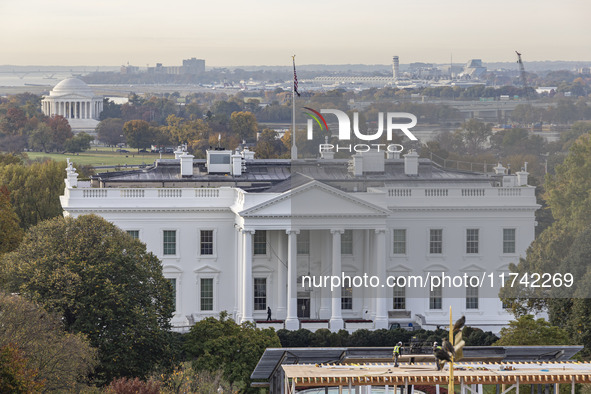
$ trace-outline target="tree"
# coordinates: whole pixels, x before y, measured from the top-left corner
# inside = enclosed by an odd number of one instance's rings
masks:
[[[264,129],[259,136],[255,150],[257,157],[262,159],[269,158],[277,158],[286,151],[286,149],[282,142],[278,137],[278,135],[276,131],[269,129]]]
[[[563,292],[561,286],[553,290],[538,288],[502,288],[501,297],[510,304],[515,315],[522,315],[533,311],[548,310],[550,322],[567,329],[573,338],[580,338],[583,333],[591,327],[591,323],[584,320],[591,308],[586,301],[588,289],[591,288],[591,274],[587,273],[588,257],[591,250],[588,246],[591,241],[591,138],[588,133],[580,137],[572,147],[563,164],[556,167],[556,175],[547,177],[545,198],[554,218],[554,222],[539,235],[527,251],[526,258],[520,260],[517,266],[511,264],[510,269],[520,275],[535,273],[563,274],[570,273],[576,280],[569,292]]]
[[[15,134],[22,134],[22,131],[26,124],[27,118],[25,112],[20,108],[16,107],[12,107],[7,110],[5,116],[1,120],[0,125],[0,129],[6,134],[14,135]]]
[[[6,187],[2,186],[0,189],[0,234],[3,234],[0,238],[0,255],[15,250],[22,238],[23,233],[18,223],[18,218],[12,209],[9,198],[9,193]]]
[[[462,125],[462,128],[454,133],[458,135],[463,142],[468,154],[477,154],[483,149],[484,145],[492,134],[492,124],[486,124],[475,119],[470,119]]]
[[[51,128],[52,132],[52,137],[54,141],[55,147],[58,149],[62,149],[64,145],[67,140],[73,137],[73,134],[70,126],[68,120],[64,117],[60,115],[54,115],[46,120],[46,124]]]
[[[90,149],[90,143],[95,138],[84,132],[80,132],[73,137],[66,141],[64,147],[66,152],[73,152],[71,153],[81,152],[85,150]]]
[[[64,189],[64,183],[66,163],[51,161],[36,162],[29,165],[19,164],[12,164],[0,166],[0,185],[4,185],[10,193],[10,202],[19,219],[20,226],[25,230],[43,220],[62,215],[63,210],[58,199]]]
[[[30,302],[19,296],[0,293],[0,307],[2,311],[2,325],[0,325],[0,348],[13,346],[25,357],[27,367],[36,372],[34,382],[43,383],[46,391],[73,391],[78,381],[85,381],[97,362],[96,349],[92,348],[84,335],[68,333],[63,330],[61,321],[58,316],[51,314],[35,304]]]
[[[521,346],[542,345],[567,345],[571,343],[565,330],[552,325],[547,321],[543,319],[534,319],[533,315],[524,315],[513,321],[509,322],[508,327],[501,328],[500,335],[500,339],[493,344],[496,346],[506,346],[517,345]]]
[[[212,317],[200,321],[195,324],[187,335],[186,344],[187,353],[195,358],[193,365],[195,369],[213,372],[222,369],[224,377],[232,386],[236,385],[242,386],[247,393],[250,376],[262,354],[267,347],[281,347],[279,339],[273,329],[257,329],[254,323],[248,322],[239,325],[229,318],[227,312],[221,312],[219,320]]]
[[[143,120],[132,120],[125,123],[123,127],[123,131],[126,141],[129,146],[133,148],[142,149],[149,148],[154,141],[154,133],[153,129],[149,123]]]
[[[12,345],[9,345],[0,347],[0,393],[26,394],[40,391],[44,388],[44,384],[36,380],[37,375],[36,371],[27,367],[27,360],[22,356],[21,352]]]
[[[53,151],[56,145],[53,139],[53,132],[51,128],[45,123],[41,123],[38,127],[31,132],[29,136],[29,145],[32,149],[46,152]]]
[[[241,107],[234,101],[216,101],[212,108],[213,115],[217,117],[221,117],[230,118],[233,113],[236,112],[241,111]]]
[[[169,362],[170,322],[173,309],[171,284],[162,276],[161,262],[151,253],[147,253],[145,245],[102,218],[94,215],[88,215],[75,218],[57,218],[43,222],[29,230],[18,249],[4,256],[0,262],[0,280],[8,291],[19,293],[60,316],[67,331],[86,334],[92,346],[98,347],[100,363],[96,373],[97,381],[104,384],[119,376],[143,377]]]
[[[124,122],[121,118],[108,118],[99,122],[97,126],[97,136],[99,140],[108,145],[114,146],[125,141],[123,134],[123,130]]]
[[[240,112],[233,112],[230,119],[230,126],[231,130],[239,136],[240,140],[244,140],[251,141],[256,138],[256,134],[258,130],[258,125],[256,117],[251,112],[245,111]]]
[[[102,121],[106,120],[110,118],[121,118],[122,114],[121,113],[121,104],[117,104],[109,99],[104,97],[103,102],[103,109],[98,118]]]

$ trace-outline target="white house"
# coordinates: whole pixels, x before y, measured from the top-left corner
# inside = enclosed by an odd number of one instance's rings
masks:
[[[497,296],[502,274],[508,272],[508,265],[522,256],[534,238],[535,187],[527,185],[526,170],[510,176],[499,163],[493,175],[446,170],[411,151],[402,158],[385,158],[383,153],[355,154],[352,159],[254,160],[252,152],[212,150],[203,161],[178,150],[175,160],[160,160],[147,169],[99,174],[89,182],[77,182],[77,175],[70,165],[61,202],[66,217],[97,213],[141,240],[162,260],[164,274],[176,288],[176,311],[173,322],[181,330],[198,320],[226,310],[238,321],[255,320],[257,325],[291,329],[324,327],[329,329],[386,328],[393,323],[431,328],[449,323],[448,311],[451,304],[455,316],[465,314],[469,325],[497,332],[511,319]],[[330,288],[331,276],[352,278],[343,287]],[[483,284],[451,283],[453,279],[477,277]],[[409,279],[406,285],[386,282],[389,277]],[[433,284],[433,278],[450,277],[450,283]],[[275,323],[265,323],[269,306]],[[318,286],[325,275],[328,279],[327,286]],[[364,275],[375,283],[360,283]]]

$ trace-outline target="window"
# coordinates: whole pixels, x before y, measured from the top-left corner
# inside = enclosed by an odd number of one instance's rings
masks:
[[[475,254],[479,253],[479,229],[467,229],[466,232],[466,253],[469,254]]]
[[[200,230],[200,254],[203,255],[213,255],[214,240],[213,239],[213,230]]]
[[[163,233],[163,254],[166,255],[176,255],[176,230],[165,230]]]
[[[393,232],[393,253],[396,254],[406,254],[406,229],[394,229]]]
[[[443,230],[441,229],[430,229],[429,254],[442,254],[443,243],[443,239],[442,234]]]
[[[266,284],[267,278],[254,278],[254,310],[258,311],[263,309],[263,311],[267,309],[267,299],[266,292],[267,288]]]
[[[139,239],[139,230],[127,230],[127,232],[131,237],[135,239]]]
[[[503,253],[515,253],[515,248],[516,230],[513,228],[509,229],[503,229]]]
[[[478,287],[473,287],[468,285],[466,288],[466,309],[478,309],[478,305],[479,301],[478,296]]]
[[[442,309],[442,285],[441,285],[437,287],[433,287],[431,291],[430,289],[429,302],[429,309],[434,310],[438,310]]]
[[[302,255],[308,255],[310,250],[310,231],[308,230],[302,230],[298,236],[297,237],[297,254]]]
[[[173,297],[173,302],[175,312],[177,310],[176,303],[176,278],[167,278],[167,281],[171,284]]]
[[[343,234],[341,236],[341,254],[346,254],[350,255],[353,254],[353,231],[351,230],[345,230]]]
[[[254,254],[257,255],[266,255],[267,251],[267,245],[266,238],[267,240],[266,234],[267,236],[266,230],[257,230],[254,235]]]
[[[214,295],[213,290],[213,278],[200,278],[200,311],[213,311],[213,300],[214,302],[213,295]]]
[[[353,294],[352,287],[341,287],[341,309],[344,310],[352,310],[353,308]]]
[[[394,286],[393,289],[393,309],[396,310],[404,310],[406,309],[405,302],[405,287]]]

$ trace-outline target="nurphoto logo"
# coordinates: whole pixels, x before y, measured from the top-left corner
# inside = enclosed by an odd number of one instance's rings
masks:
[[[385,114],[382,112],[378,113],[378,127],[376,132],[372,134],[362,133],[359,129],[359,112],[353,112],[353,123],[344,111],[333,109],[321,109],[320,112],[308,107],[303,108],[309,112],[305,112],[310,118],[307,123],[307,139],[312,141],[314,121],[317,123],[321,130],[328,130],[328,124],[322,114],[331,114],[336,116],[338,121],[338,137],[339,141],[347,141],[351,140],[351,130],[355,137],[363,141],[376,141],[380,139],[384,133],[385,128],[387,141],[392,141],[393,131],[398,130],[402,131],[410,140],[417,141],[416,137],[409,129],[417,125],[417,117],[411,113],[401,112],[389,112]],[[374,148],[378,151],[383,150],[390,152],[401,152],[404,148],[399,144],[360,144],[343,146],[325,143],[319,145],[320,152],[337,151],[345,151],[366,152]],[[411,122],[400,123],[398,122],[404,119]]]

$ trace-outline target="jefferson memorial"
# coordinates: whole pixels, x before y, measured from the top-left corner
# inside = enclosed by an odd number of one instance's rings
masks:
[[[46,116],[61,115],[67,119],[74,133],[84,131],[93,134],[98,123],[99,116],[103,108],[103,98],[95,95],[88,85],[80,79],[74,78],[68,78],[58,83],[53,89],[48,96],[45,96],[42,101],[42,111]]]

